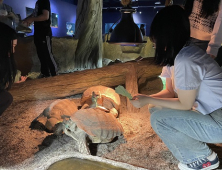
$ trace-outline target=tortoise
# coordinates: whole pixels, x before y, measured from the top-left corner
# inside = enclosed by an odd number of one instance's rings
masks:
[[[68,120],[71,115],[78,110],[76,105],[74,102],[74,101],[67,99],[58,99],[52,103],[46,108],[44,110],[33,122],[38,122],[42,124],[49,132],[55,132],[56,128],[56,125],[66,119]]]
[[[81,109],[77,111],[71,116],[69,120],[64,120],[63,123],[63,129],[64,133],[72,138],[77,141],[80,154],[81,153],[86,154],[90,154],[90,151],[88,147],[88,143],[91,141],[93,143],[107,143],[112,141],[115,137],[120,136],[123,134],[123,130],[122,126],[114,116],[109,111],[108,113],[103,110],[99,108],[90,108],[86,109]]]
[[[104,86],[93,86],[84,91],[84,92],[82,95],[80,102],[82,109],[97,107],[102,107],[106,109],[116,117],[118,116],[118,112],[120,107],[120,98],[119,94],[116,93],[114,89]]]

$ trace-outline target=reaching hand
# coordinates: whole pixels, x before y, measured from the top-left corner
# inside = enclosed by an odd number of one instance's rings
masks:
[[[25,19],[22,21],[22,24],[28,27],[29,26],[30,26],[33,21],[32,17],[29,17]]]
[[[148,100],[150,97],[146,95],[140,94],[138,94],[134,96],[130,101],[133,105],[134,107],[139,108],[140,108],[146,105],[146,104],[150,104],[148,102]]]

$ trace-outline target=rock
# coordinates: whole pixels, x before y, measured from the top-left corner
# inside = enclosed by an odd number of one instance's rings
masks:
[[[53,54],[57,63],[59,68],[58,73],[69,73],[75,71],[74,61],[75,53],[77,46],[78,40],[71,37],[52,37],[52,46]],[[16,47],[16,51],[14,55],[16,60],[17,66],[23,76],[28,75],[29,72],[40,72],[40,64],[34,43],[33,36],[27,37],[18,37],[18,44]],[[148,57],[153,57],[156,51],[152,47],[152,43],[148,37],[144,37],[147,39],[147,43],[137,47],[129,46],[131,47],[122,47],[119,45],[114,44],[110,44],[106,42],[103,43],[103,58],[105,58],[114,61],[117,59],[124,62],[136,59],[137,57],[141,56],[145,58]]]

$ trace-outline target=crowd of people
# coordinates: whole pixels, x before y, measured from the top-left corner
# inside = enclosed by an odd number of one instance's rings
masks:
[[[155,45],[155,55],[154,59],[156,64],[163,66],[161,76],[166,78],[166,88],[158,93],[150,95],[138,94],[134,96],[131,102],[135,107],[139,108],[147,105],[151,114],[151,124],[153,128],[179,162],[178,166],[180,170],[209,170],[219,167],[219,159],[217,155],[206,143],[222,143],[222,76],[221,59],[222,27],[221,23],[222,17],[222,5],[221,0],[186,0],[183,5],[173,5],[172,3],[159,11],[155,16],[152,22],[149,36],[151,40]],[[57,66],[53,57],[51,45],[52,32],[50,26],[50,4],[49,0],[37,0],[35,12],[30,16],[22,20],[28,25],[34,22],[34,40],[41,65],[41,77],[55,76],[57,73]],[[16,65],[13,55],[16,44],[16,33],[14,29],[0,21],[0,116],[12,102],[13,98],[8,91],[14,82],[16,74]],[[1,2],[0,9],[2,9]]]

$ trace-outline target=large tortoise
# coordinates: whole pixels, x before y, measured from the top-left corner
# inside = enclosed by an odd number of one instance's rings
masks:
[[[116,136],[120,136],[123,134],[123,130],[122,126],[114,116],[110,113],[100,109],[101,108],[89,108],[87,109],[81,109],[76,112],[72,115],[68,121],[63,121],[63,129],[64,133],[72,138],[77,141],[79,149],[79,153],[80,152],[84,154],[90,154],[90,149],[89,151],[88,144],[89,140],[87,139],[90,139],[92,143],[107,143],[112,141]]]
[[[89,108],[91,108],[101,106],[105,108],[116,117],[118,116],[118,112],[120,107],[120,99],[119,94],[116,93],[114,89],[108,87],[102,86],[93,86],[84,91],[84,92],[82,95],[80,102],[82,109]]]
[[[57,129],[56,125],[66,119],[68,120],[70,116],[78,110],[76,105],[74,101],[67,99],[58,99],[52,103],[46,108],[44,110],[32,123],[38,122],[42,124],[49,132],[55,132],[56,128]]]

